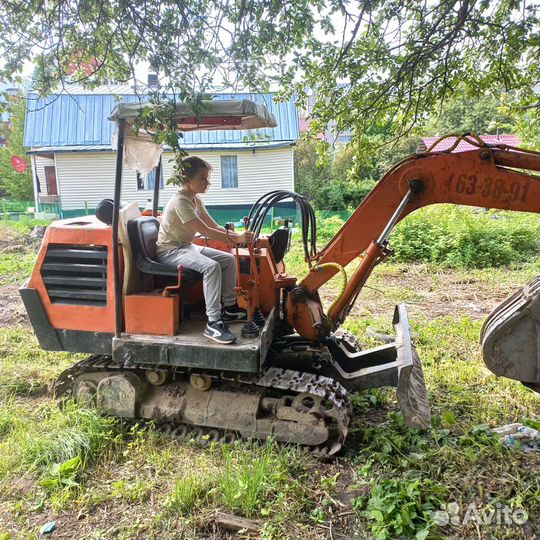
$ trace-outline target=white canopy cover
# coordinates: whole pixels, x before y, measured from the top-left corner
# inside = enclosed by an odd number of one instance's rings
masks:
[[[198,103],[196,108],[189,104],[178,102],[175,106],[175,120],[178,131],[217,130],[229,129],[234,130],[245,130],[263,128],[272,128],[277,126],[274,115],[269,112],[265,106],[243,98],[243,100],[203,100]],[[156,167],[163,151],[163,146],[155,143],[149,133],[143,130],[135,131],[133,126],[140,112],[146,107],[152,107],[152,104],[138,103],[120,103],[113,110],[109,119],[117,124],[125,119],[124,146],[124,166],[132,170],[136,170],[143,174],[147,174]],[[117,148],[117,130],[115,130],[112,147]]]

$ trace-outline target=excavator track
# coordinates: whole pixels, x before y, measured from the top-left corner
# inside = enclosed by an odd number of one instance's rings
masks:
[[[204,442],[231,442],[237,438],[264,439],[271,436],[279,442],[296,444],[322,456],[331,456],[339,452],[346,438],[351,409],[348,392],[337,382],[329,377],[274,367],[267,367],[261,373],[254,375],[231,373],[189,373],[183,370],[157,365],[150,368],[132,363],[117,362],[108,356],[95,355],[83,360],[61,373],[54,386],[54,395],[59,398],[74,398],[80,401],[88,401],[112,415],[144,422],[151,420],[156,421],[158,432],[185,440],[193,439]]]

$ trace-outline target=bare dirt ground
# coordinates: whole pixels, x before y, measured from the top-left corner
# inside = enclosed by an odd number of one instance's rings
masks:
[[[4,327],[16,325],[25,326],[29,326],[30,324],[22,301],[18,291],[20,285],[10,285],[0,285],[0,326]]]
[[[15,326],[29,326],[30,324],[23,303],[19,294],[18,290],[24,280],[27,276],[22,276],[14,281],[13,276],[7,275],[0,275],[0,327]],[[2,227],[0,238],[0,257],[6,256],[19,257],[22,259],[31,255],[37,254],[41,241],[40,236],[27,235],[23,235],[14,229],[7,227]]]
[[[505,278],[503,269],[494,269],[487,271],[476,270],[470,271],[447,268],[435,270],[423,264],[395,264],[390,263],[377,268],[364,287],[351,312],[350,318],[359,318],[368,316],[372,318],[391,318],[396,304],[403,302],[407,304],[410,319],[431,319],[448,316],[457,317],[468,317],[472,319],[485,319],[494,308],[511,294],[526,284],[529,278],[524,275],[523,282],[510,282]],[[322,294],[323,302],[327,307],[336,297],[337,287],[331,285]],[[489,271],[490,277],[485,279]]]

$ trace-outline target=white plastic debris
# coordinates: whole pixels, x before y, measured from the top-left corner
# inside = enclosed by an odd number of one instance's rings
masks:
[[[525,452],[540,452],[540,432],[537,430],[519,423],[514,423],[495,428],[492,431],[500,437],[501,444],[513,448],[518,448]]]
[[[40,534],[47,535],[52,534],[57,528],[57,526],[56,521],[50,521],[43,525],[40,530]]]

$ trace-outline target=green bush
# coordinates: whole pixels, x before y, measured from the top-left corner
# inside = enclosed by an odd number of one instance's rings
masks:
[[[28,208],[34,206],[34,201],[30,200],[26,201],[13,201],[8,199],[0,198],[0,211],[5,212],[26,212]]]
[[[489,211],[475,211],[471,209],[447,205],[441,205],[423,209],[405,218],[396,228],[390,238],[390,243],[395,252],[395,257],[398,261],[407,262],[419,261],[463,268],[477,268],[492,267],[522,262],[538,255],[539,250],[540,221],[536,215]]]
[[[335,178],[319,188],[315,201],[319,208],[329,210],[341,210],[345,208],[354,208],[358,206],[372,189],[376,185],[376,181],[369,179],[355,180],[339,179]]]
[[[322,213],[317,213],[317,239],[318,247],[321,248],[326,243],[330,241],[346,221],[336,213],[332,215],[329,213],[325,218]]]

